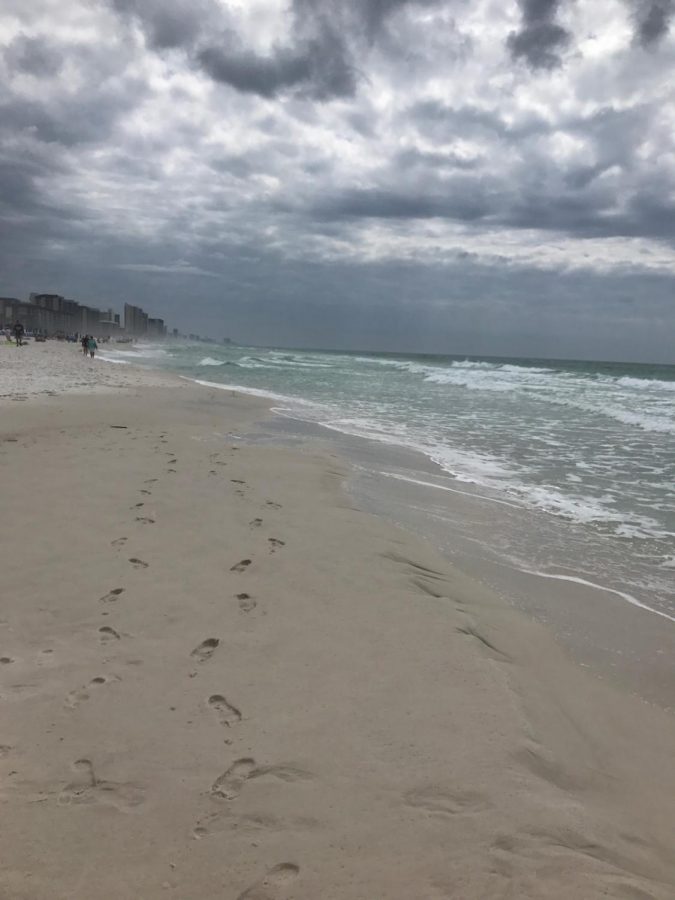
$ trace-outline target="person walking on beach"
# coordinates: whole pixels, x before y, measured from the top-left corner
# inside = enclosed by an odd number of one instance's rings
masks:
[[[89,352],[90,359],[94,359],[96,348],[97,350],[97,345],[96,341],[93,336],[89,336],[87,340],[87,349]]]
[[[16,346],[19,347],[23,345],[24,330],[24,326],[18,321],[14,326],[14,334]]]
[[[81,344],[83,355],[86,357],[88,350],[88,335],[84,334],[82,337],[80,342]]]

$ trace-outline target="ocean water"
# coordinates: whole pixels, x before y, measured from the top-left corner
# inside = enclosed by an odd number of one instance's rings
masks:
[[[442,356],[295,351],[208,345],[140,345],[130,349],[105,348],[102,355],[118,362],[129,361],[170,369],[190,379],[271,397],[276,412],[350,435],[415,451],[437,466],[438,477],[424,481],[429,489],[465,491],[499,506],[532,511],[531,533],[501,541],[503,557],[524,569],[533,566],[555,578],[580,579],[605,585],[621,597],[675,618],[675,366]],[[390,477],[420,481],[419,471],[389,471]]]

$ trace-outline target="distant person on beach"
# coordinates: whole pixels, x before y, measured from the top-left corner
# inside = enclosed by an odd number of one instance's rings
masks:
[[[17,322],[14,326],[14,335],[17,348],[23,345],[24,327],[21,323]]]
[[[82,336],[80,343],[81,343],[83,355],[86,356],[88,351],[88,334],[87,336],[86,334]]]
[[[87,350],[88,348],[90,358],[94,360],[95,354],[97,347],[97,343],[93,336],[89,336],[87,340]]]

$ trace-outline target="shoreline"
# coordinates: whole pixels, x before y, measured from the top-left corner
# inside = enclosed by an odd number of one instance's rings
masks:
[[[206,897],[372,900],[529,898],[672,897],[675,887],[672,853],[675,728],[673,717],[596,678],[566,658],[547,631],[453,566],[428,543],[359,508],[341,487],[349,472],[342,459],[309,442],[300,449],[245,443],[238,435],[254,431],[269,407],[262,400],[201,388],[171,377],[163,387],[146,383],[140,369],[133,389],[2,405],[0,456],[4,485],[2,538],[6,603],[2,622],[3,790],[2,838],[7,857],[0,884],[8,896],[46,898]]]
[[[460,555],[443,537],[442,532],[406,514],[408,507],[417,508],[420,498],[405,491],[395,505],[360,493],[357,485],[356,502],[366,502],[366,508],[388,521],[408,528],[412,535],[431,542],[452,563],[484,585],[506,597],[513,606],[546,626],[566,652],[578,663],[594,670],[596,674],[668,710],[675,710],[675,684],[667,661],[675,650],[675,630],[662,634],[650,622],[633,621],[628,610],[619,612],[617,625],[613,607],[616,596],[624,604],[675,623],[674,616],[611,583],[592,579],[595,573],[557,561],[546,570],[508,556],[491,558],[465,550],[471,544],[476,545],[475,533]],[[106,376],[101,384],[100,371],[85,361],[84,370],[93,376],[87,384],[76,383],[81,370],[80,354],[64,344],[51,344],[52,356],[61,362],[67,357],[66,375],[73,383],[67,393],[112,393],[140,386],[195,386],[227,394],[238,393],[259,405],[260,410],[273,414],[271,434],[293,435],[302,443],[315,441],[328,452],[344,456],[351,470],[350,484],[358,484],[359,462],[374,456],[391,459],[372,472],[381,480],[391,479],[450,496],[446,509],[452,511],[455,494],[460,517],[473,520],[483,504],[501,506],[522,517],[541,516],[541,512],[481,490],[478,484],[465,491],[440,481],[452,478],[440,464],[415,447],[356,435],[322,422],[306,420],[275,404],[274,400],[311,406],[312,402],[262,389],[209,381],[148,364],[139,365],[131,361],[99,357],[103,362],[124,363],[124,379]],[[571,592],[580,593],[581,604],[573,603],[576,619],[567,614],[566,606]],[[437,519],[444,505],[429,498]],[[537,599],[544,592],[556,598],[553,605]],[[363,456],[358,448],[360,444],[372,446]],[[559,582],[568,584],[569,590],[561,594]],[[603,608],[595,611],[594,597]],[[589,635],[578,641],[590,625]],[[602,622],[612,625],[606,633]],[[5,400],[0,393],[0,408]],[[403,470],[397,467],[406,459]],[[514,524],[504,521],[507,528]],[[43,344],[37,350],[45,352]]]

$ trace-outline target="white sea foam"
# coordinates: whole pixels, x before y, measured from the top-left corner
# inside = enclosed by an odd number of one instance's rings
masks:
[[[502,505],[517,509],[522,509],[522,506],[504,500],[496,497],[490,497],[473,492],[466,491],[444,485],[440,485],[436,483],[401,475],[396,473],[382,472],[381,474],[386,477],[446,492],[467,496],[472,498]]]
[[[271,391],[233,384],[226,384],[208,381],[200,379],[186,379],[184,380],[190,380],[199,385],[212,388],[243,393],[267,399],[277,400],[282,402],[290,407],[311,407],[316,405],[308,401],[287,395],[284,395]]]
[[[268,359],[273,365],[277,366],[295,368],[318,368],[325,369],[334,367],[332,364],[309,357],[299,357],[295,355],[279,353],[272,351],[268,355]]]
[[[632,595],[576,576],[565,575],[521,568],[520,571],[531,575],[549,579],[560,580],[579,584],[608,593],[615,595],[632,605],[667,619],[671,621],[675,622],[675,616],[669,614],[661,610],[652,607],[642,602]]]
[[[143,344],[137,344],[133,349],[127,350],[123,350],[111,347],[108,350],[109,353],[113,353],[117,356],[138,359],[153,359],[158,360],[169,356],[169,352],[166,349]]]
[[[621,386],[644,390],[668,391],[672,392],[675,391],[675,381],[666,381],[655,379],[647,379],[624,376],[616,379],[616,383]]]
[[[237,365],[242,368],[253,369],[273,369],[275,366],[266,364],[263,360],[257,357],[245,356],[237,360]]]
[[[99,352],[98,357],[100,360],[111,363],[121,365],[129,365],[133,364],[129,361],[124,359],[119,359],[109,356],[103,354]]]
[[[220,366],[225,365],[228,363],[223,360],[218,360],[211,357],[205,357],[197,364],[200,366]]]

